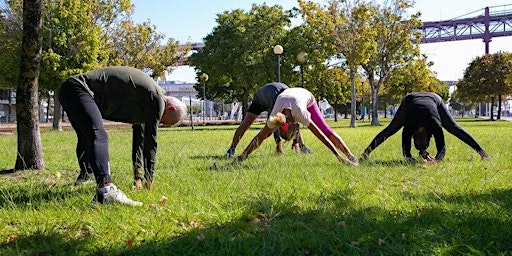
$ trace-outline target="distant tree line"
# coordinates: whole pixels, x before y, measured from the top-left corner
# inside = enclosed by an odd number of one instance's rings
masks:
[[[301,69],[304,73],[305,87],[314,93],[318,99],[325,99],[337,110],[345,111],[350,109],[352,127],[356,126],[355,118],[357,109],[361,108],[364,99],[371,104],[372,124],[379,125],[378,114],[382,104],[386,106],[397,104],[404,95],[413,91],[428,91],[435,92],[448,99],[448,88],[428,69],[432,64],[419,51],[420,34],[415,31],[421,25],[420,14],[407,15],[407,11],[413,7],[413,1],[405,0],[386,1],[383,5],[372,1],[352,0],[354,1],[333,0],[322,6],[312,2],[300,0],[298,9],[284,10],[281,6],[255,5],[248,11],[238,9],[224,12],[217,15],[217,25],[204,39],[205,47],[189,58],[189,63],[196,68],[198,78],[203,72],[209,75],[206,98],[227,102],[242,101],[245,112],[253,92],[265,83],[276,81],[276,57],[272,50],[275,45],[282,45],[284,49],[280,68],[281,80],[291,86],[302,86]],[[305,62],[301,63],[296,57],[301,53],[306,53]],[[292,26],[293,21],[303,21]]]

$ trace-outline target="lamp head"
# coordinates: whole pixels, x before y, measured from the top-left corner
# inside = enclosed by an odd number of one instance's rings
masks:
[[[273,50],[274,54],[279,55],[281,55],[284,51],[283,47],[280,45],[275,45],[273,48]]]

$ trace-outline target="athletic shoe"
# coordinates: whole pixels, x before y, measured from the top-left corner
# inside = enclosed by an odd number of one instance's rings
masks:
[[[127,197],[127,195],[125,194],[119,189],[114,185],[109,186],[98,189],[96,195],[93,200],[94,201],[104,204],[121,204],[133,206],[141,206],[144,204],[141,202],[135,201]]]
[[[307,146],[303,144],[303,145],[300,146],[301,152],[307,154],[312,154],[313,152],[312,150],[307,147]]]
[[[353,164],[354,166],[358,166],[359,164],[357,157],[353,155],[352,155],[349,157],[348,158],[352,165]]]
[[[76,186],[82,185],[85,184],[94,182],[94,175],[93,173],[89,173],[85,172],[85,173],[80,172],[79,175],[76,180],[74,184]]]
[[[226,155],[228,157],[234,157],[235,155],[235,148],[232,147],[228,149]]]

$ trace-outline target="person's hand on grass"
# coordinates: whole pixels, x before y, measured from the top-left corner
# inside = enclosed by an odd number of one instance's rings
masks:
[[[282,143],[280,142],[276,144],[276,153],[278,154],[282,154],[283,152],[283,150]]]
[[[437,164],[437,160],[432,156],[431,155],[427,155],[425,159],[424,157],[423,159],[427,164]]]
[[[486,151],[482,150],[478,152],[480,154],[481,158],[481,160],[487,161],[490,160],[490,157]]]

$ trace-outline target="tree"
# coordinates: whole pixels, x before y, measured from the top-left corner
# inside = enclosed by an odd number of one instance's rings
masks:
[[[260,6],[254,4],[248,13],[240,9],[225,12],[217,15],[217,26],[204,38],[205,46],[198,52],[193,54],[189,59],[191,65],[195,66],[198,77],[203,73],[209,74],[209,78],[206,93],[207,99],[217,99],[237,101],[243,101],[243,114],[247,112],[249,96],[258,88],[264,84],[275,80],[274,68],[275,58],[271,48],[275,45],[280,44],[286,32],[285,27],[290,25],[290,13],[285,13],[281,6],[268,6],[264,4]],[[196,85],[197,90],[202,92],[202,85]],[[203,95],[198,95],[201,99]]]
[[[23,20],[22,13],[22,7],[21,3],[15,8],[9,8],[5,3],[0,9],[0,43],[2,51],[0,55],[0,88],[16,88],[19,76],[20,56],[19,52],[22,40],[22,24]]]
[[[337,111],[341,105],[345,105],[350,102],[350,83],[346,65],[335,58],[331,61],[329,61],[336,53],[334,38],[330,36],[328,27],[330,17],[317,14],[323,10],[313,2],[299,1],[300,11],[304,23],[293,28],[287,33],[284,46],[287,51],[285,54],[285,59],[294,61],[284,62],[290,66],[285,68],[285,71],[289,70],[293,71],[292,76],[293,84],[297,85],[301,84],[301,67],[303,70],[304,76],[306,81],[304,87],[313,93],[317,99],[326,99],[333,107]],[[304,63],[299,63],[297,57],[300,52],[307,54]],[[337,115],[335,115],[335,121],[337,121]]]
[[[302,9],[306,16],[306,21],[313,26],[317,26],[328,31],[329,36],[333,38],[333,45],[335,48],[336,57],[344,59],[349,70],[351,85],[351,120],[350,127],[356,127],[356,99],[355,84],[356,73],[359,67],[368,61],[371,53],[375,51],[376,44],[374,40],[374,35],[375,31],[370,28],[369,23],[372,10],[365,2],[358,0],[351,1],[339,0],[330,0],[327,6],[323,7],[313,4],[309,4],[307,8]]]
[[[372,100],[372,125],[379,125],[378,113],[379,105],[379,91],[385,80],[395,69],[407,64],[406,61],[413,61],[419,54],[419,39],[421,35],[414,30],[422,25],[418,19],[420,14],[414,14],[409,17],[405,17],[409,8],[411,8],[414,2],[410,0],[392,0],[390,1],[385,1],[383,5],[372,4],[373,10],[370,25],[375,32],[372,39],[377,43],[376,52],[370,56],[370,60],[362,65],[370,84]],[[410,39],[417,39],[415,45]]]
[[[35,169],[44,169],[44,164],[42,151],[42,147],[38,122],[38,81],[41,58],[42,40],[42,0],[23,0],[23,29],[20,62],[20,70],[17,89],[17,106],[16,104],[17,116],[18,152],[14,170]]]
[[[131,66],[143,70],[147,70],[153,78],[162,77],[169,72],[171,67],[177,62],[177,60],[188,52],[189,47],[179,48],[179,43],[170,38],[165,45],[161,42],[165,37],[165,35],[157,32],[157,28],[148,22],[144,22],[140,24],[136,24],[130,20],[123,20],[113,33],[111,45],[112,48],[108,51],[109,55],[108,60],[108,65],[122,65]]]
[[[59,130],[62,112],[58,98],[59,88],[66,78],[72,75],[90,70],[100,66],[101,60],[106,58],[106,53],[102,50],[104,43],[100,38],[101,32],[101,27],[97,23],[97,19],[92,15],[93,7],[90,0],[72,0],[50,1],[45,1],[45,15],[43,19],[43,48],[41,74],[41,89],[54,92],[53,127],[54,130]]]
[[[177,53],[182,49],[182,53],[188,51],[188,47],[178,48],[178,43],[170,38],[166,44],[162,44],[163,35],[156,32],[156,28],[149,23],[135,24],[130,20],[133,8],[130,0],[103,1],[85,0],[44,0],[43,5],[43,45],[40,82],[39,88],[45,95],[47,91],[54,91],[53,95],[58,95],[58,88],[63,81],[71,75],[87,71],[105,65],[122,65],[133,66],[150,72],[153,77],[160,77],[169,72],[170,68],[181,55]],[[0,57],[0,63],[7,65],[0,65],[0,74],[14,74],[10,69],[12,63],[19,64],[20,38],[15,36],[21,33],[21,25],[17,25],[21,19],[21,0],[10,0],[4,8],[0,9],[3,15],[0,26],[9,28],[5,34],[0,31],[0,40],[3,48],[6,44],[6,54]],[[54,129],[60,129],[60,105],[55,96],[54,113]]]
[[[512,94],[512,84],[507,79],[512,70],[512,53],[507,53],[499,52],[497,53],[484,55],[476,58],[471,62],[464,72],[463,78],[457,85],[458,94],[461,99],[465,99],[472,98],[484,101],[490,99],[491,101],[491,113],[490,118],[494,121],[494,117],[492,109],[494,109],[494,100],[498,97],[498,119],[500,119],[501,105],[501,98],[504,94],[506,96]]]
[[[328,94],[330,87],[322,83],[323,79],[327,74],[329,67],[326,60],[335,54],[334,42],[327,29],[323,28],[321,23],[305,22],[309,19],[308,12],[317,6],[310,2],[299,1],[301,11],[294,14],[297,19],[300,14],[304,22],[288,31],[283,44],[285,50],[283,63],[284,75],[290,82],[290,86],[298,86],[302,84],[301,67],[303,71],[305,80],[305,87],[310,91],[318,98],[324,97],[323,95]],[[300,63],[297,58],[300,53],[305,54],[305,63]],[[292,72],[288,77],[287,72]],[[320,93],[321,90],[324,94]]]
[[[320,82],[323,86],[319,88],[318,95],[322,98],[327,100],[333,107],[335,111],[341,107],[348,104],[351,100],[351,83],[349,74],[343,68],[339,67],[335,67],[328,70],[325,75]],[[337,121],[337,113],[335,112],[335,121]]]
[[[433,63],[427,63],[426,57],[422,56],[422,57],[410,59],[404,65],[394,68],[387,78],[384,82],[384,86],[386,87],[386,97],[394,102],[399,102],[406,94],[413,92],[421,92],[419,91],[437,93],[445,99],[448,99],[448,89],[447,85],[436,78],[434,73],[428,68]]]

